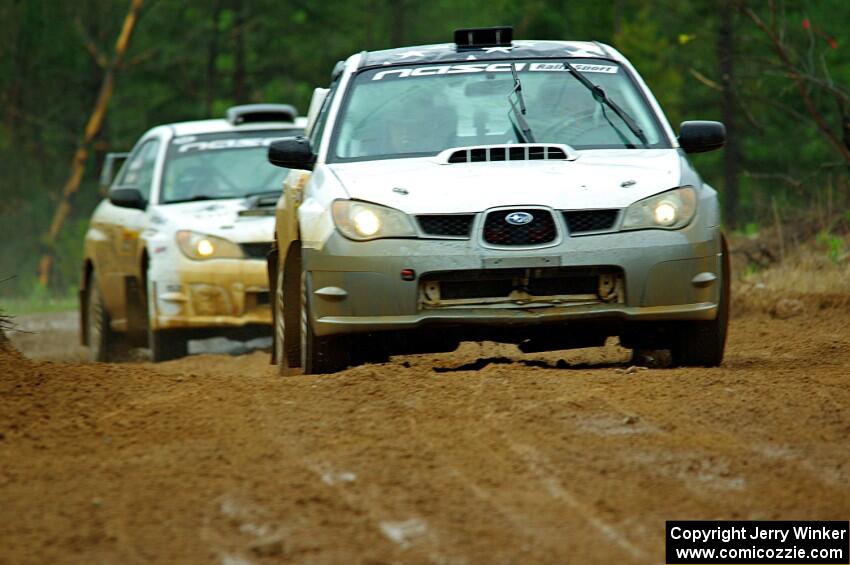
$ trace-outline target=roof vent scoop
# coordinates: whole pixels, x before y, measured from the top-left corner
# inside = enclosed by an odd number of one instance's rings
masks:
[[[454,35],[455,43],[458,49],[473,49],[489,47],[504,47],[511,46],[513,37],[513,28],[509,26],[501,27],[479,28],[468,28],[455,30]]]
[[[230,124],[235,125],[256,122],[294,122],[298,114],[296,108],[287,104],[249,104],[231,107],[226,111],[226,119]]]

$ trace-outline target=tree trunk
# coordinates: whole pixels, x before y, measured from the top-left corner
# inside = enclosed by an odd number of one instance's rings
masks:
[[[109,148],[108,129],[108,117],[104,115],[104,122],[91,144],[94,151],[94,162],[97,171],[101,169]],[[104,69],[96,60],[91,60],[90,65],[90,71],[87,76],[87,91],[97,92],[100,86]],[[103,34],[102,23],[102,18],[98,16],[91,16],[89,20],[86,31],[86,37],[101,38]],[[86,4],[80,6],[79,12],[75,15],[79,17],[83,14],[97,14],[99,0],[87,0]]]
[[[721,107],[722,119],[726,127],[727,140],[723,157],[724,183],[723,198],[724,224],[730,228],[736,227],[738,221],[739,203],[739,191],[738,178],[741,161],[741,155],[736,118],[737,106],[734,77],[734,8],[731,0],[724,0],[720,6],[720,16],[717,32],[717,41],[716,45],[721,87]]]
[[[389,4],[391,12],[391,37],[392,47],[400,47],[405,45],[406,29],[406,16],[407,0],[390,0]]]
[[[620,33],[622,28],[623,12],[623,7],[622,0],[613,0],[611,6],[612,4],[613,24],[613,37],[618,37]]]
[[[11,43],[12,54],[8,55],[11,61],[12,72],[16,80],[12,81],[6,93],[6,98],[4,105],[5,114],[4,119],[7,130],[11,137],[10,141],[14,145],[21,145],[27,128],[23,127],[21,115],[26,111],[22,85],[28,84],[31,67],[31,62],[28,56],[28,52],[31,46],[33,31],[42,31],[26,29],[32,18],[29,14],[21,13],[20,16],[4,24],[5,32],[15,38]]]
[[[245,15],[243,0],[236,0],[234,4],[234,10],[235,14],[233,31],[234,47],[233,91],[233,95],[235,103],[240,104],[247,101],[247,95],[245,81],[246,69],[244,37]]]
[[[222,10],[222,1],[218,0],[215,4],[211,19],[211,26],[212,26],[208,49],[206,80],[205,104],[206,114],[207,117],[212,115],[215,98],[217,81],[217,69],[216,65],[218,57],[219,47],[219,34],[220,18]]]
[[[85,164],[89,155],[89,148],[101,130],[114,88],[116,73],[124,58],[137,23],[144,0],[132,0],[115,46],[115,52],[106,69],[95,104],[72,160],[69,176],[63,188],[61,199],[54,213],[50,227],[45,240],[46,249],[39,262],[39,281],[45,287],[49,284],[53,260],[53,250],[58,235],[71,211],[73,197],[78,190],[85,170]]]
[[[841,119],[842,141],[846,149],[850,152],[850,109],[844,99],[837,97],[836,98],[839,114]],[[850,171],[850,162],[848,162],[848,171]]]

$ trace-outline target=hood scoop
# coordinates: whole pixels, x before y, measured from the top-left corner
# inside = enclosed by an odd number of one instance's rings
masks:
[[[549,161],[553,160],[562,161],[575,160],[578,156],[577,151],[565,144],[501,144],[458,148],[445,150],[437,155],[437,161],[441,164],[448,164],[503,161],[529,161],[538,160]]]
[[[252,196],[245,200],[246,208],[238,212],[238,216],[274,216],[276,205],[280,196],[280,190]]]

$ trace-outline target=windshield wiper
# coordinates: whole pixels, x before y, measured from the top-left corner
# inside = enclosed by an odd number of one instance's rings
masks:
[[[646,148],[650,145],[643,131],[634,119],[629,114],[613,101],[609,98],[602,88],[592,82],[567,61],[563,61],[563,65],[567,71],[592,93],[593,98],[598,102],[607,105],[626,125],[637,138],[643,143]]]
[[[508,96],[508,100],[511,107],[511,123],[518,136],[525,143],[534,143],[534,138],[531,129],[524,116],[527,110],[522,92],[522,85],[516,70],[515,62],[511,62],[511,68],[514,84],[514,88]],[[516,102],[510,97],[516,96]],[[518,103],[519,109],[517,107]]]
[[[244,194],[243,197],[248,198],[259,196],[273,196],[280,195],[283,189],[271,189],[269,190],[257,191]]]
[[[197,201],[214,200],[228,198],[233,198],[231,197],[214,196],[204,195],[198,195],[187,198],[171,200],[166,201],[165,204],[181,203]]]

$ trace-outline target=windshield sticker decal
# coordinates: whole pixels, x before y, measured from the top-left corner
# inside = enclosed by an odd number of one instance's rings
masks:
[[[511,63],[505,62],[497,63],[479,63],[425,66],[412,68],[397,68],[380,71],[372,77],[373,81],[382,80],[386,78],[395,79],[414,77],[476,73],[486,73],[511,72]],[[516,67],[517,72],[567,72],[562,63],[555,62],[539,62],[535,63],[517,62]],[[574,63],[573,67],[580,72],[587,73],[594,73],[617,74],[619,66],[582,63]]]
[[[572,66],[578,71],[584,73],[595,73],[616,74],[620,67],[609,65],[592,64],[582,63],[573,63]],[[532,63],[530,67],[529,71],[556,72],[567,72],[562,63],[547,62],[545,63]]]
[[[280,138],[232,138],[230,139],[223,139],[207,141],[201,141],[185,143],[179,145],[178,153],[185,153],[191,151],[205,151],[248,148],[263,147],[269,146],[271,142]]]
[[[617,73],[619,67],[615,66],[606,65],[590,64],[573,64],[573,67],[577,70],[581,72],[593,72],[600,73],[613,74]]]

